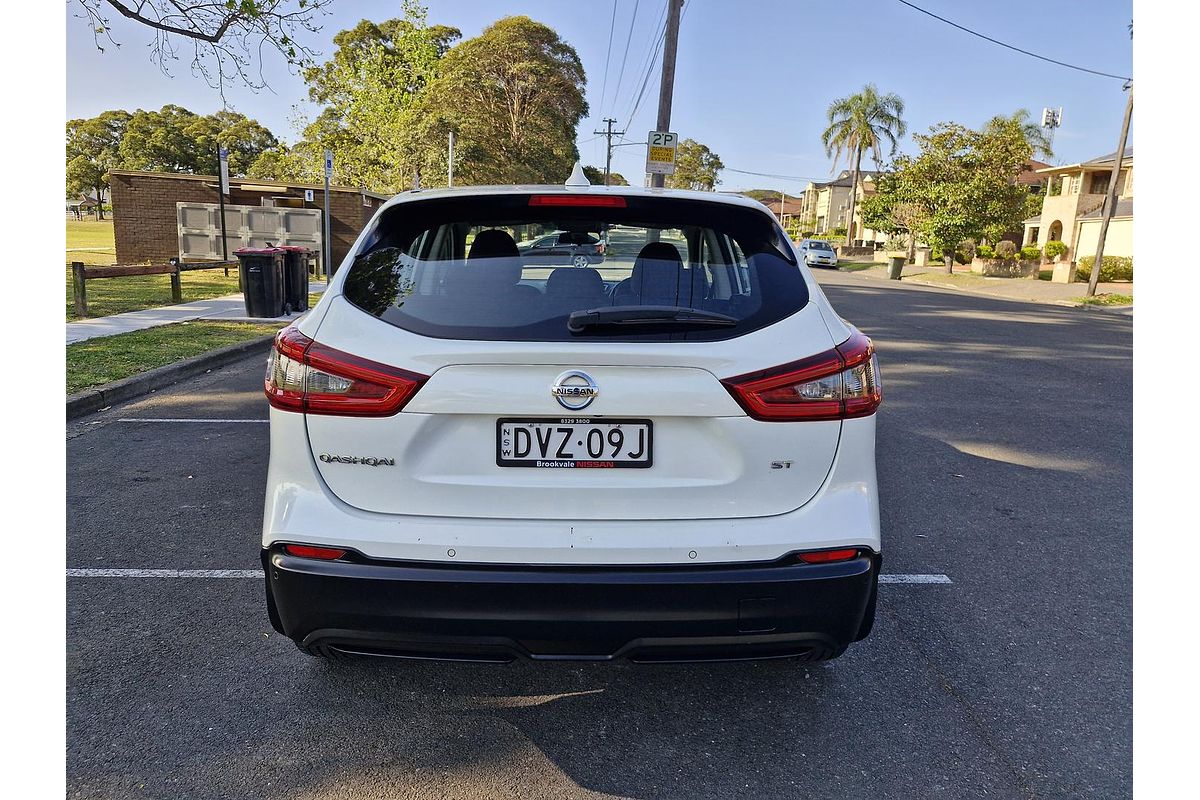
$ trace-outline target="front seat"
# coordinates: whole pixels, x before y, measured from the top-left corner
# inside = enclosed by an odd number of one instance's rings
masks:
[[[475,274],[478,287],[487,291],[495,291],[501,295],[508,294],[518,295],[523,301],[528,302],[540,297],[540,292],[534,287],[518,283],[522,275],[522,265],[520,253],[512,236],[500,229],[487,229],[477,234],[471,246],[467,261],[485,260],[495,260],[485,265],[478,265],[478,269],[487,271],[482,275]]]
[[[635,260],[630,278],[619,284],[614,292],[614,305],[675,305],[690,299],[690,289],[683,273],[682,259],[677,248],[667,242],[650,242],[643,247]]]
[[[546,283],[545,296],[545,303],[548,313],[556,316],[578,310],[585,310],[609,304],[605,293],[603,280],[599,272],[593,268],[560,267],[552,271]]]

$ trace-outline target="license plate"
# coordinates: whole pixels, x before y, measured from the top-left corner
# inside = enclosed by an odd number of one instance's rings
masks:
[[[600,419],[569,417],[530,419],[504,418],[497,420],[497,465],[503,467],[558,468],[649,468],[652,463],[652,421],[644,419]]]

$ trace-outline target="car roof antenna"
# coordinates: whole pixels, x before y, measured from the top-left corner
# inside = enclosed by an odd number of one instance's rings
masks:
[[[580,161],[576,161],[571,174],[564,185],[570,187],[575,186],[590,186],[591,184],[583,170]]]

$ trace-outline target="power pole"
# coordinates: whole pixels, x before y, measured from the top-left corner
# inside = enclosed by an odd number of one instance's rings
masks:
[[[448,187],[453,188],[454,160],[455,133],[450,130],[448,137]]]
[[[667,0],[668,4],[659,99],[656,127],[657,131],[669,131],[670,127],[679,27],[683,0]],[[651,178],[651,186],[661,188],[665,187],[665,175],[656,172]]]
[[[607,124],[607,130],[593,131],[594,134],[605,136],[607,141],[606,148],[606,162],[604,174],[604,186],[610,185],[612,150],[613,150],[612,137],[615,135],[620,136],[624,135],[627,131],[614,131],[613,126],[617,120],[606,117],[603,121]]]
[[[1123,162],[1128,132],[1131,121],[1133,102],[1132,82],[1125,86],[1129,93],[1126,106],[1117,150],[1115,156],[1108,189],[1103,206],[1101,227],[1099,233],[1095,261],[1089,278],[1087,296],[1095,296],[1103,258],[1106,238],[1111,218],[1115,211],[1119,176]]]

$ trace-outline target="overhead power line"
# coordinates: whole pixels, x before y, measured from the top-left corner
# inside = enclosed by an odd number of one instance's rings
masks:
[[[963,26],[920,7],[906,0],[897,1],[917,11],[965,32],[1011,50],[1054,64],[1094,75],[1111,78],[1125,82],[1132,81],[1131,77],[1102,72],[1060,61],[1032,52],[998,40]]]
[[[656,38],[655,48],[651,51],[651,57],[639,93],[632,109],[626,118],[632,121],[642,101],[659,50],[665,42],[666,26],[666,15],[664,10],[661,29]],[[692,4],[688,3],[683,6],[682,14],[680,18],[680,27],[685,19]]]
[[[623,75],[627,59],[630,44],[638,12],[639,0],[635,0],[635,2],[621,64],[618,75],[617,85],[614,91],[613,102],[612,107],[615,107],[618,98],[620,94],[623,79]]]
[[[599,107],[603,109],[606,93],[607,79],[611,57],[611,50],[615,25],[617,0],[612,0],[613,5],[612,18],[610,22],[610,31],[608,39],[608,44],[602,84],[602,89]]]
[[[815,183],[821,183],[822,179],[805,176],[798,176],[767,173],[748,171],[725,167],[724,166],[723,171],[755,176],[798,181],[811,181]]]

